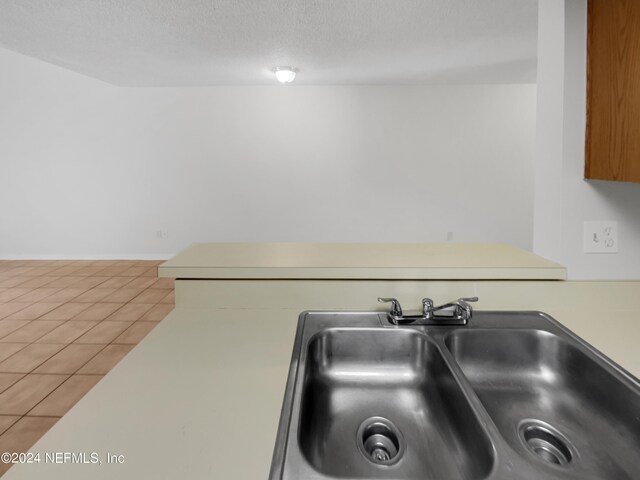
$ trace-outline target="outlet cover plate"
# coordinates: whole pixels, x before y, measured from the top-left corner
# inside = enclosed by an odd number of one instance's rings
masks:
[[[583,230],[584,234],[583,241],[583,249],[584,253],[598,253],[613,254],[618,253],[618,227],[616,221],[585,221],[583,225]]]

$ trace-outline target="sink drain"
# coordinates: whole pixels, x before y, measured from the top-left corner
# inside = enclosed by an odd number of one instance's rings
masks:
[[[371,417],[364,421],[357,430],[357,441],[360,452],[370,461],[378,465],[387,466],[395,464],[401,457],[404,452],[404,440],[399,431],[391,421],[382,417]]]
[[[565,466],[572,462],[575,450],[567,439],[557,430],[550,425],[537,420],[526,420],[520,423],[519,430],[519,435],[523,443],[527,448],[531,452],[539,459],[546,463],[558,466]]]

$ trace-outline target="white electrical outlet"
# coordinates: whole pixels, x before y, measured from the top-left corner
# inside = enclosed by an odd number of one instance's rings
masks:
[[[156,233],[156,238],[159,239],[164,240],[168,239],[169,234],[168,230],[157,230]]]
[[[583,231],[584,235],[583,240],[583,249],[584,253],[618,253],[618,230],[616,221],[585,221]]]

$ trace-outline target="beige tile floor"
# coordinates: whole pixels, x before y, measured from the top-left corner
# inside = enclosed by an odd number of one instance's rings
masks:
[[[0,261],[0,452],[25,452],[168,314],[174,308],[174,285],[172,279],[157,278],[158,261]],[[0,464],[0,477],[11,465]]]

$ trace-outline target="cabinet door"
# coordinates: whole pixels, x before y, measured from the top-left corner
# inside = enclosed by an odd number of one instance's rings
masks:
[[[588,17],[587,116],[586,141],[586,159],[585,178],[592,179],[640,182],[640,0],[589,0]]]

